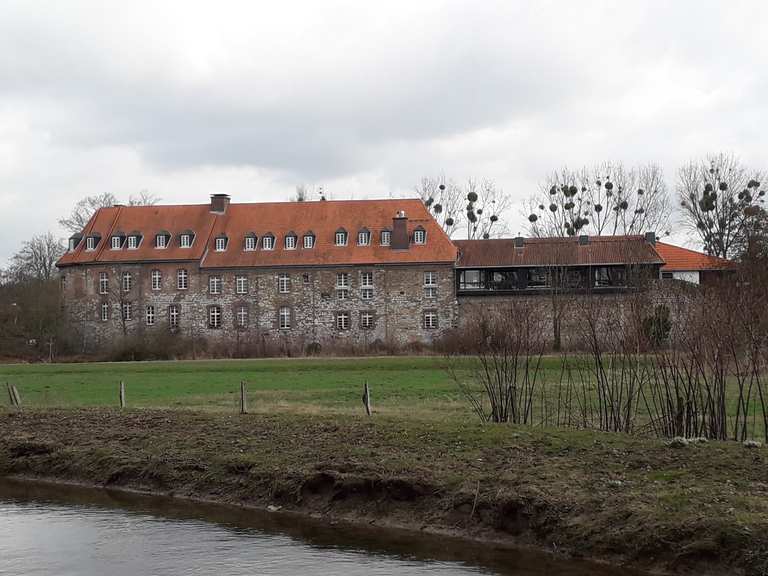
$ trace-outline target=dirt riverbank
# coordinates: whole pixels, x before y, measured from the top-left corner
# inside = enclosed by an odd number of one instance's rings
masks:
[[[600,559],[650,570],[704,574],[765,574],[768,569],[768,449],[712,442],[672,448],[657,440],[588,432],[536,430],[503,426],[298,415],[230,415],[180,411],[48,410],[0,414],[0,475],[20,475],[150,491],[227,503],[293,511],[372,524],[399,526],[545,549],[561,554]]]

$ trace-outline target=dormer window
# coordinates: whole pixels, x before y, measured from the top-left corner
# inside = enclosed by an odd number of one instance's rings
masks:
[[[310,233],[308,233],[304,235],[303,240],[303,247],[306,249],[310,249],[314,247],[315,242],[315,238],[314,234]]]
[[[274,250],[275,242],[275,238],[272,234],[268,234],[263,237],[262,242],[262,248],[265,250]]]
[[[380,239],[380,244],[383,246],[389,246],[391,243],[391,231],[387,230],[385,230],[381,232]]]
[[[346,231],[340,228],[335,234],[335,246],[347,246],[347,238],[348,236]]]
[[[194,236],[193,232],[184,232],[180,235],[179,240],[181,248],[190,248],[192,244]]]
[[[284,237],[284,248],[287,250],[295,250],[297,242],[297,237],[294,233],[290,233]]]
[[[86,238],[86,249],[87,251],[91,251],[95,250],[97,242],[97,238],[93,236],[90,236]]]
[[[244,243],[244,251],[255,251],[257,246],[257,241],[258,239],[255,233],[250,233],[245,236]]]
[[[423,245],[426,241],[426,231],[422,228],[417,228],[414,232],[413,240],[415,244]]]
[[[364,229],[360,231],[359,230],[358,235],[357,244],[360,246],[368,246],[370,243],[370,232],[366,229]]]
[[[155,247],[159,249],[164,249],[168,247],[170,243],[171,236],[169,232],[163,231],[155,235]]]
[[[133,233],[127,236],[127,249],[137,249],[141,242],[141,235],[137,233]]]
[[[77,247],[81,241],[82,237],[80,234],[76,234],[69,238],[69,240],[68,247],[69,251],[74,251]]]
[[[228,241],[227,236],[222,235],[215,238],[215,243],[214,247],[216,252],[222,252],[226,250]]]
[[[111,249],[113,250],[117,250],[121,249],[123,241],[123,237],[116,235],[111,237]]]

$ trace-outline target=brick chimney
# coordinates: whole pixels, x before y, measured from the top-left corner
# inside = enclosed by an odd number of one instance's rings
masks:
[[[656,233],[654,232],[646,232],[645,235],[645,241],[651,245],[655,245],[656,243]]]
[[[230,196],[226,194],[212,194],[210,204],[210,211],[213,213],[224,214],[230,202]]]
[[[409,248],[408,219],[404,211],[398,211],[393,220],[392,232],[390,245],[391,249],[407,250]]]

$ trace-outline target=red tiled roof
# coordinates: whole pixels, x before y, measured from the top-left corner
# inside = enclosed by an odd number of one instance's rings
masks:
[[[454,241],[460,252],[457,266],[462,268],[485,267],[549,266],[617,265],[630,263],[635,264],[663,264],[663,261],[652,245],[642,236],[601,236],[590,237],[587,244],[582,245],[577,237],[559,238],[525,238],[523,248],[516,247],[513,239],[462,240]]]
[[[58,262],[59,266],[99,262],[103,263],[184,260],[200,260],[202,268],[368,264],[390,264],[425,262],[455,262],[456,248],[419,199],[389,199],[384,200],[329,201],[229,204],[224,214],[211,213],[209,204],[199,205],[102,208],[92,218],[83,232],[84,237],[98,232],[102,238],[96,250],[86,252],[84,239],[75,250],[64,255]],[[407,214],[409,235],[420,225],[427,233],[425,245],[411,244],[408,250],[396,250],[379,244],[379,231],[392,228],[392,218],[401,210]],[[144,237],[138,249],[110,250],[109,237],[118,231],[127,234],[138,230]],[[172,234],[170,247],[163,249],[154,248],[155,234],[165,230]],[[259,250],[243,251],[244,236],[252,231],[259,237]],[[180,248],[179,233],[191,229],[196,235],[192,248]],[[340,248],[334,245],[335,232],[341,227],[348,232],[348,245]],[[356,246],[357,234],[364,227],[371,233],[371,246]],[[227,250],[221,252],[214,251],[214,239],[223,232],[229,239]],[[285,235],[291,232],[298,236],[297,249],[285,251],[283,242]],[[275,250],[267,251],[261,249],[261,239],[267,232],[275,236]],[[311,231],[317,239],[312,249],[303,249],[302,236]]]
[[[674,245],[658,242],[656,246],[657,252],[661,255],[665,262],[662,271],[695,271],[716,270],[733,269],[736,265],[728,260]]]

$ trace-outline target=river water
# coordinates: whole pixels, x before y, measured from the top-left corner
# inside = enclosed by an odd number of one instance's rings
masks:
[[[617,576],[629,573],[584,563],[557,561],[545,555],[483,547],[457,539],[423,536],[411,532],[322,523],[293,515],[256,512],[233,507],[193,503],[177,499],[0,479],[0,575],[27,576],[170,576],[214,574],[222,576],[344,576],[435,575],[458,576],[485,574],[525,576]]]

